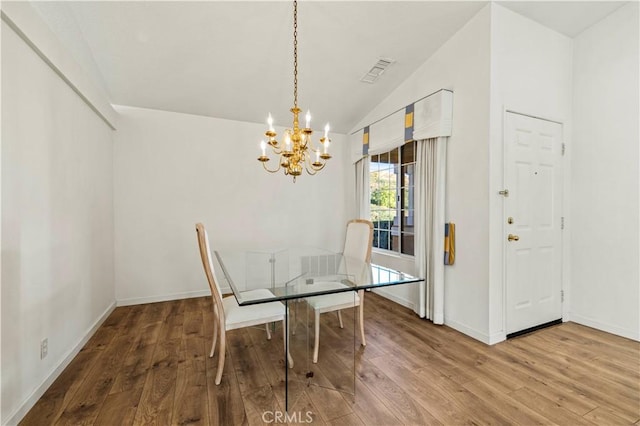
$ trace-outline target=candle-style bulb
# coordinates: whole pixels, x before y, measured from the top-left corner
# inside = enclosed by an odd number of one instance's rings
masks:
[[[328,137],[328,133],[330,129],[329,123],[328,122],[325,126],[324,130],[325,130],[324,136],[326,140]]]
[[[262,151],[262,156],[266,156],[266,144],[263,139],[262,141],[261,139],[260,146],[260,147]]]
[[[267,121],[269,126],[269,130],[272,131],[274,130],[273,125],[273,119],[270,113],[269,113]]]
[[[308,110],[305,117],[306,119],[306,128],[310,128],[311,115],[309,110]]]
[[[290,135],[287,133],[285,137],[285,148],[288,152],[290,149],[291,142]]]

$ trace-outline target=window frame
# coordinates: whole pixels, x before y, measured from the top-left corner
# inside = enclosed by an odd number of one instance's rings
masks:
[[[415,235],[413,223],[415,219],[415,183],[416,141],[409,141],[402,145],[387,151],[369,156],[369,182],[370,218],[374,225],[374,237],[372,245],[374,252],[390,256],[414,258],[415,254]],[[371,201],[375,185],[380,181],[380,171],[386,171],[391,169],[396,176],[394,195],[395,209],[376,209]],[[393,211],[395,215],[388,228],[380,228],[380,216],[378,220],[374,220],[374,215],[385,211]],[[381,230],[389,233],[387,248],[376,246],[380,241],[376,236],[380,234]],[[397,249],[393,249],[393,229],[397,225]],[[412,237],[412,248],[405,251],[406,237]],[[386,156],[387,162],[380,162],[380,156]],[[407,149],[412,150],[405,163]],[[377,180],[373,179],[374,173],[378,173]],[[391,158],[397,158],[396,162],[391,162]],[[385,164],[389,166],[381,168],[380,164]],[[380,192],[388,192],[390,189],[385,189]],[[411,169],[411,173],[406,172]]]

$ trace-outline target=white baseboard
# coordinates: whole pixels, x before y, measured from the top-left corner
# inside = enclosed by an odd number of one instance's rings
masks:
[[[392,301],[410,309],[415,312],[415,303],[406,299],[397,296],[387,291],[383,288],[378,288],[371,291]]]
[[[210,289],[201,290],[161,295],[142,297],[123,299],[116,299],[117,307],[160,302],[192,298],[207,296],[211,296]],[[221,290],[223,294],[229,293],[232,291],[228,288],[222,288]]]
[[[609,333],[637,341],[640,341],[640,332],[609,324],[590,318],[579,315],[574,313],[570,313],[568,320],[586,326]]]
[[[466,325],[449,319],[445,318],[444,325],[448,326],[466,335],[482,342],[488,345],[492,344],[492,337],[487,334]]]
[[[17,425],[28,412],[42,396],[74,358],[117,306],[114,300],[93,324],[84,334],[75,346],[66,353],[60,363],[54,367],[44,380],[25,400],[14,412],[9,415],[7,421],[2,424],[9,425]]]
[[[501,342],[506,340],[506,333],[503,331],[495,333],[494,333],[489,336],[489,345],[493,345]]]

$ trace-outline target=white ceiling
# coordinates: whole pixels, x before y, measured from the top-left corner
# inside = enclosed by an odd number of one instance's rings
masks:
[[[619,1],[499,1],[497,3],[533,20],[545,26],[572,38],[611,13],[626,3]]]
[[[254,122],[264,122],[269,111],[278,125],[290,125],[291,116],[288,111],[293,102],[292,3],[287,1],[166,2],[144,1],[63,1],[32,3],[53,31],[95,81],[105,89],[112,103]],[[374,106],[388,95],[488,2],[482,1],[301,1],[298,6],[299,72],[299,106],[312,112],[314,128],[320,129],[328,120],[333,130],[345,133]],[[623,2],[500,2],[507,7],[569,36],[573,36],[615,10]],[[375,84],[361,83],[360,79],[380,57],[396,60]]]

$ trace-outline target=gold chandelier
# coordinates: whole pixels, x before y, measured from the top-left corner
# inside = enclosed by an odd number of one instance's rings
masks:
[[[322,147],[312,148],[311,136],[313,132],[310,127],[311,115],[307,110],[305,127],[300,129],[298,116],[301,111],[297,103],[297,90],[298,86],[297,69],[298,64],[297,53],[297,0],[294,0],[294,24],[293,28],[294,54],[294,106],[290,110],[293,114],[293,128],[284,130],[284,142],[277,142],[276,133],[273,127],[273,119],[270,113],[267,121],[269,128],[265,133],[268,142],[262,140],[260,144],[262,153],[258,158],[265,170],[271,173],[277,173],[282,167],[285,175],[291,175],[295,184],[296,177],[301,175],[304,167],[308,174],[313,175],[322,170],[331,156],[328,152],[330,141],[328,134],[329,130],[329,124],[325,125],[324,136],[319,140]],[[279,156],[277,169],[268,169],[266,164],[270,159],[266,154],[267,145],[271,147],[273,153]]]

